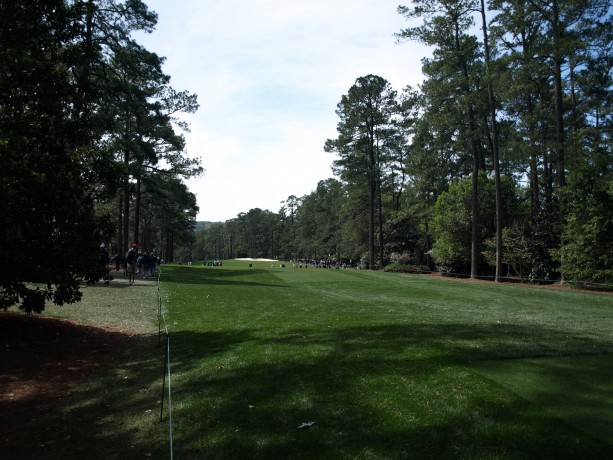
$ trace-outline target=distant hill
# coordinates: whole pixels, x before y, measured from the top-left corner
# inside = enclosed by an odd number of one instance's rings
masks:
[[[201,221],[197,221],[195,231],[197,232],[207,230],[211,225],[221,223],[223,222],[217,222]]]

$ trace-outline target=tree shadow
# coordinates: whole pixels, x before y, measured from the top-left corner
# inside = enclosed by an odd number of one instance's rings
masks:
[[[170,272],[164,274],[165,282],[170,282],[182,284],[197,284],[245,286],[284,287],[289,286],[273,283],[254,282],[249,279],[254,278],[263,279],[262,274],[270,276],[270,272],[262,269],[239,270],[220,267],[209,267],[188,266],[184,267],[174,267]],[[243,281],[239,278],[251,278]]]
[[[408,324],[329,328],[296,328],[273,333],[255,327],[220,331],[177,331],[170,334],[174,452],[175,458],[493,458],[611,458],[613,445],[592,437],[484,377],[473,366],[493,360],[504,360],[565,354],[611,352],[613,344],[584,337],[569,338],[558,331],[532,326],[500,325],[496,327],[459,324]],[[23,435],[27,442],[3,450],[3,458],[94,458],[117,459],[167,458],[169,454],[168,399],[160,422],[162,391],[164,343],[159,347],[156,334],[136,336],[112,365],[92,375],[62,406],[40,416]],[[586,380],[580,391],[592,394],[596,400],[610,401],[610,385],[601,384],[608,371],[603,371],[598,381]],[[550,373],[553,380],[565,375],[545,366],[543,372]],[[303,430],[298,428],[305,422],[316,422]]]
[[[47,317],[33,317],[19,314],[7,321],[6,315],[0,316],[0,327],[4,341],[8,340],[6,326],[11,328],[11,336],[18,335],[8,344],[3,343],[0,412],[3,430],[0,440],[0,450],[3,459],[114,458],[142,458],[147,452],[166,453],[165,435],[156,419],[162,371],[157,335],[129,336],[123,333],[82,325]],[[147,427],[126,426],[125,421],[131,418],[146,423]],[[158,433],[152,441],[140,437],[147,431]]]
[[[507,359],[537,355],[548,356],[558,353],[595,352],[611,351],[612,344],[593,342],[587,338],[577,339],[560,351],[559,344],[568,339],[557,331],[534,327],[503,326],[495,331],[496,341],[487,340],[494,332],[490,327],[466,325],[429,325],[425,324],[341,328],[328,331],[297,329],[272,337],[263,337],[257,329],[217,333],[181,331],[173,334],[173,372],[183,377],[175,387],[177,453],[182,458],[477,458],[501,456],[515,458],[605,458],[613,453],[613,445],[597,440],[521,398],[507,392],[471,368],[471,362],[488,359]],[[582,389],[610,401],[610,386],[602,387],[595,383]],[[524,347],[521,342],[531,337],[545,338],[541,347]],[[240,356],[246,342],[257,351],[248,356]],[[302,422],[317,422],[308,429],[298,429]],[[558,348],[548,345],[546,341],[554,341]]]
[[[475,368],[488,377],[517,394],[543,408],[553,415],[560,418],[605,442],[613,443],[612,435],[613,431],[613,380],[613,353],[604,355],[584,355],[568,356],[545,359],[541,358],[531,358],[508,361],[486,361],[476,364]]]

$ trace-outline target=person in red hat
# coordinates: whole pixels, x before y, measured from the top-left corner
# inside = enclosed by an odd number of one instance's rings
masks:
[[[129,285],[133,285],[135,284],[134,280],[136,271],[136,263],[138,255],[138,243],[133,243],[130,249],[126,255],[127,271],[128,273]]]

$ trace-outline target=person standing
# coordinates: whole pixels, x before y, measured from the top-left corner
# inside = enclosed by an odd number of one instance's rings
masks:
[[[138,255],[138,247],[137,243],[133,243],[130,250],[126,253],[127,270],[129,282],[129,285],[133,285],[135,284],[134,280],[136,272],[136,268]]]
[[[108,272],[108,264],[110,260],[109,254],[105,247],[105,243],[102,243],[99,248],[98,260],[98,264],[99,264],[103,273],[102,277],[101,282],[108,285],[110,280]]]
[[[118,252],[114,257],[113,260],[115,263],[116,272],[120,270],[122,258]]]

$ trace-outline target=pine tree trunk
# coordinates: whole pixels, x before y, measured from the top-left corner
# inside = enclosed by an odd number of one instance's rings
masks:
[[[368,171],[369,193],[369,235],[368,252],[369,264],[368,268],[370,269],[374,268],[375,249],[375,205],[376,189],[375,172],[374,143],[372,130],[371,126],[369,135],[368,156]]]
[[[136,181],[135,201],[134,212],[134,241],[138,243],[140,240],[140,219],[141,197],[141,180],[139,175]]]
[[[503,223],[502,218],[502,203],[500,177],[499,152],[499,146],[496,119],[496,105],[491,78],[490,56],[485,9],[485,1],[481,0],[481,9],[482,21],[487,82],[487,87],[489,108],[492,139],[493,161],[495,179],[496,237],[496,248],[495,263],[496,267],[495,276],[495,281],[499,283],[502,272],[502,242],[502,227]]]
[[[380,168],[378,168],[379,173],[378,176],[378,222],[379,244],[379,267],[381,270],[384,266],[384,244],[383,223],[382,202],[381,181],[380,172]]]
[[[473,153],[472,178],[471,207],[471,271],[470,275],[473,279],[477,277],[478,273],[478,247],[479,243],[478,226],[478,216],[479,212],[478,193],[479,160],[478,148],[474,139],[471,142]]]
[[[130,244],[129,240],[130,208],[130,198],[129,183],[127,175],[123,179],[123,188],[122,192],[123,196],[123,221],[122,230],[123,240],[126,250]]]
[[[123,202],[123,195],[118,193],[117,206],[117,247],[118,253],[121,257],[126,252],[125,250],[126,246],[124,246],[125,242],[123,238],[122,226],[123,218],[123,208],[122,210]]]

